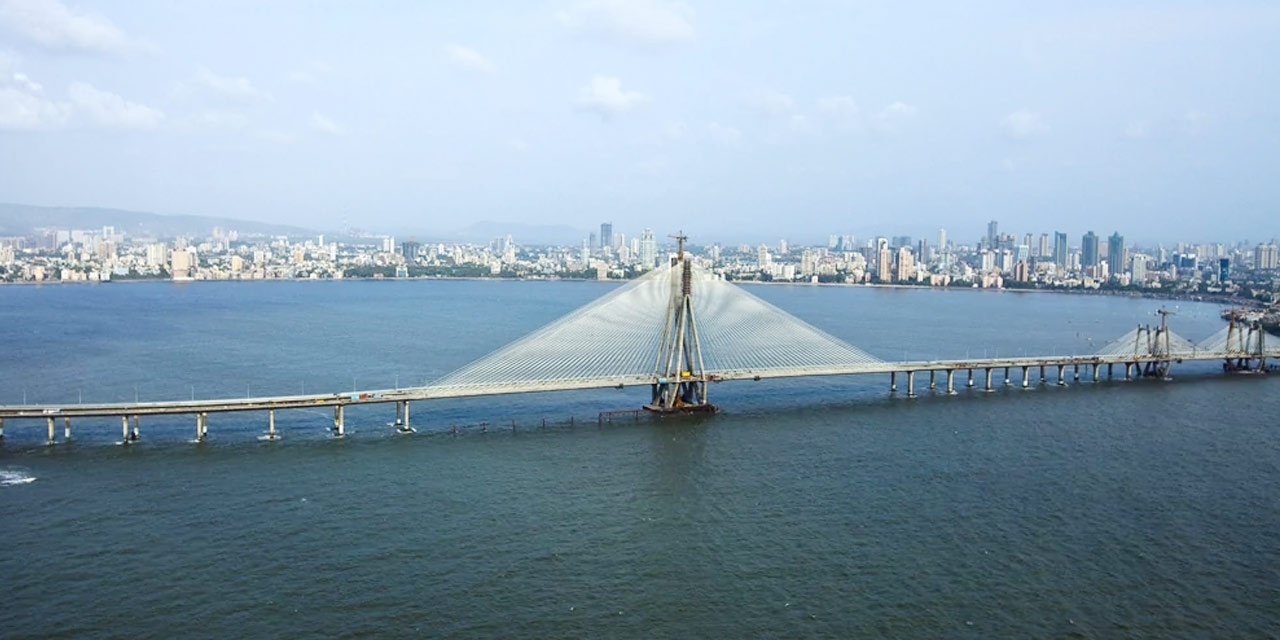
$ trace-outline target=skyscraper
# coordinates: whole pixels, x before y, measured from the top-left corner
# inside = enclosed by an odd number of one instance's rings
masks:
[[[998,222],[992,219],[987,226],[987,234],[986,239],[988,247],[993,247],[997,241],[999,236],[998,229]]]
[[[603,249],[611,246],[614,237],[613,234],[612,224],[608,222],[605,222],[600,224],[599,247]]]
[[[1094,231],[1089,231],[1083,236],[1082,241],[1081,254],[1082,268],[1087,269],[1098,266],[1100,259],[1099,255],[1098,238]]]
[[[937,246],[938,250],[942,252],[946,252],[947,246],[946,242],[947,238],[946,229],[941,227],[938,232],[938,241]]]
[[[1066,233],[1062,232],[1055,232],[1054,236],[1053,257],[1054,264],[1065,269],[1068,265],[1068,259],[1069,247]]]
[[[642,233],[639,243],[639,252],[641,267],[644,269],[649,269],[655,267],[656,257],[656,241],[651,229],[645,228]]]
[[[1110,237],[1108,243],[1108,249],[1107,258],[1110,271],[1113,278],[1122,275],[1126,268],[1124,238],[1116,231]]]
[[[1041,258],[1045,258],[1050,257],[1049,241],[1049,237],[1047,233],[1042,233],[1039,238],[1039,242],[1035,256]]]
[[[1264,270],[1275,269],[1280,265],[1280,253],[1275,243],[1266,243],[1257,245],[1254,256],[1254,269]]]

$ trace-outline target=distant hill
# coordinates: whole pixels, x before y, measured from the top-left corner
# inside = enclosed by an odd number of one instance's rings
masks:
[[[109,225],[131,236],[156,237],[162,238],[182,235],[205,236],[215,227],[236,231],[242,234],[258,234],[295,236],[314,235],[314,231],[299,227],[264,223],[228,218],[186,215],[166,215],[144,212],[92,207],[51,207],[6,203],[0,203],[0,236],[23,236],[31,234],[36,228],[96,229]]]

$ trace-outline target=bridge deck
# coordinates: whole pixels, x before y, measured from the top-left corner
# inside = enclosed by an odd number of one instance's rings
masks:
[[[651,375],[466,386],[432,386],[322,394],[220,399],[50,405],[0,405],[0,419],[103,416],[184,414],[261,411],[327,406],[343,406],[539,392],[578,390],[646,385],[656,382]],[[1083,366],[1163,361],[1218,360],[1257,356],[1230,352],[1210,352],[1200,351],[1164,357],[1121,355],[1089,355],[1031,356],[953,360],[862,363],[846,366],[779,368],[758,371],[746,370],[708,372],[708,379],[719,381],[814,376],[849,375],[917,371],[975,370],[1030,367]],[[1264,358],[1280,359],[1280,350],[1267,350]]]

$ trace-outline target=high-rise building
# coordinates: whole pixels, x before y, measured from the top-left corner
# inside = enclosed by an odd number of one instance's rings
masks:
[[[1275,243],[1267,243],[1256,245],[1254,257],[1254,268],[1261,270],[1275,269],[1280,268],[1280,253]]]
[[[987,228],[986,242],[988,247],[994,247],[999,238],[998,225],[998,221],[993,220],[988,223]]]
[[[1049,235],[1046,233],[1042,233],[1039,238],[1037,249],[1034,255],[1039,258],[1046,258],[1050,257]]]
[[[915,272],[914,258],[910,247],[905,246],[898,248],[897,257],[897,268],[896,279],[900,282],[908,282],[912,280]]]
[[[1146,273],[1146,257],[1141,255],[1136,255],[1132,258],[1130,267],[1131,277],[1131,282],[1138,285],[1144,284],[1147,278]]]
[[[1218,276],[1219,283],[1226,283],[1230,278],[1230,258],[1221,258],[1218,261],[1219,265]]]
[[[1108,241],[1107,262],[1113,278],[1121,275],[1124,271],[1126,265],[1124,239],[1118,232],[1114,232],[1110,237]]]
[[[788,253],[788,242],[784,239],[780,239],[778,246],[778,252],[780,255]]]
[[[1068,261],[1069,247],[1066,233],[1062,232],[1055,232],[1054,236],[1053,255],[1053,262],[1058,266],[1064,268],[1068,267]]]
[[[765,271],[769,269],[771,265],[771,258],[767,246],[762,244],[757,247],[757,261],[758,267],[761,271]]]
[[[414,241],[406,241],[401,244],[401,254],[406,261],[413,262],[417,256],[420,246],[418,242]]]
[[[1099,241],[1097,236],[1093,231],[1089,231],[1082,237],[1081,256],[1082,268],[1087,269],[1098,266],[1100,260],[1099,253]]]
[[[920,262],[926,264],[930,262],[930,253],[928,244],[926,239],[921,238],[917,243],[917,255]]]
[[[605,222],[600,224],[599,243],[599,247],[603,249],[611,247],[614,239],[612,224],[608,222]]]
[[[880,282],[885,283],[890,282],[892,277],[893,255],[886,240],[882,243],[878,242],[879,248],[878,252],[877,271],[877,278]]]
[[[602,246],[599,242],[597,235],[594,231],[590,232],[588,238],[584,242],[584,247],[590,250]]]
[[[938,232],[938,240],[937,247],[940,252],[946,252],[947,248],[946,239],[947,241],[946,235],[947,236],[945,228],[940,228]]]
[[[638,253],[640,257],[640,264],[643,269],[650,269],[654,267],[656,262],[656,240],[651,229],[645,227],[639,240]]]

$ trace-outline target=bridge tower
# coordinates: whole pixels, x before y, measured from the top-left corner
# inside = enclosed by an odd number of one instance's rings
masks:
[[[1230,310],[1228,319],[1229,325],[1225,347],[1226,357],[1223,367],[1224,371],[1246,373],[1266,371],[1265,356],[1265,330],[1261,327],[1260,316],[1250,314],[1243,310]]]
[[[707,381],[694,313],[692,295],[692,263],[685,255],[684,244],[688,237],[681,233],[672,237],[678,240],[678,254],[670,263],[671,293],[661,339],[655,360],[651,402],[643,407],[648,410],[661,413],[715,412],[715,407],[707,401]]]
[[[1143,376],[1152,377],[1167,378],[1169,370],[1174,362],[1170,338],[1170,331],[1167,325],[1167,317],[1175,313],[1162,308],[1157,311],[1161,318],[1160,326],[1153,330],[1149,325],[1144,328],[1147,340],[1147,353],[1156,359],[1147,362]],[[1139,338],[1143,335],[1144,329],[1140,327]]]

